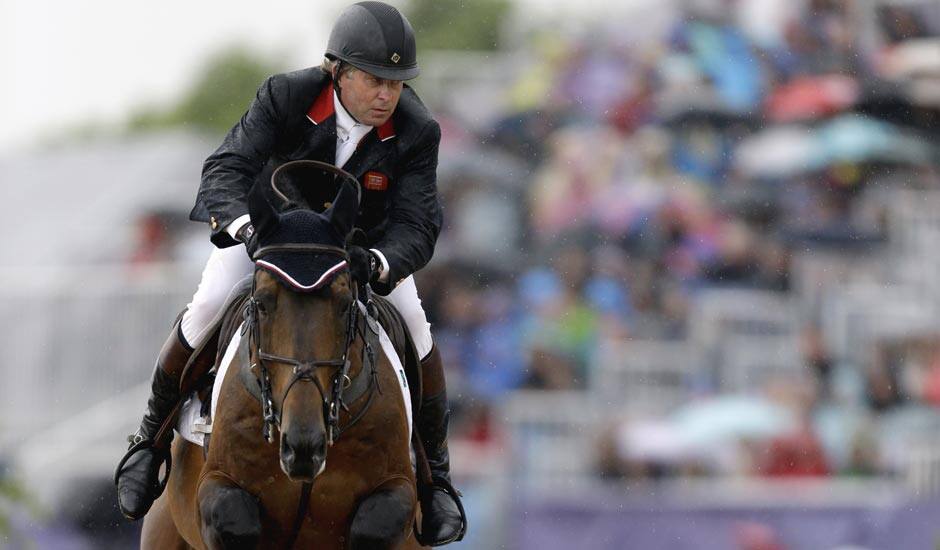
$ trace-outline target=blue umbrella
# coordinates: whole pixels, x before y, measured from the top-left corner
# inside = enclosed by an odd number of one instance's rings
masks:
[[[931,162],[933,150],[926,142],[890,124],[860,115],[844,115],[815,128],[798,125],[777,126],[745,139],[735,152],[735,166],[745,174],[752,177],[787,177],[818,170],[836,163],[854,163],[878,161],[897,163],[923,164]]]
[[[903,133],[896,127],[884,122],[858,115],[845,115],[835,119],[818,129],[817,139],[819,146],[817,150],[817,160],[822,164],[827,165],[838,162],[847,162],[884,161],[919,164],[930,162],[931,156],[931,149],[925,142],[913,136]]]

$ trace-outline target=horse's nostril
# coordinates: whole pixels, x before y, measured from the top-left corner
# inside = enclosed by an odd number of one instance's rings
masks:
[[[282,437],[281,442],[281,457],[284,462],[291,462],[296,458],[296,454],[293,448],[287,439]]]
[[[313,452],[314,456],[321,457],[325,456],[326,452],[326,438],[322,436],[315,441],[313,448]]]
[[[326,444],[325,437],[321,436],[294,438],[298,440],[293,441],[288,437],[282,437],[281,444],[281,450],[282,458],[303,461],[309,460],[322,459],[326,453]]]
[[[311,480],[324,471],[327,447],[324,434],[301,433],[291,437],[290,432],[286,432],[281,438],[280,459],[282,469],[292,480]]]

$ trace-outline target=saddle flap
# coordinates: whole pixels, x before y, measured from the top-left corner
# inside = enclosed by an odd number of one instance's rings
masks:
[[[250,295],[253,276],[248,276],[237,283],[230,292],[223,306],[209,324],[209,331],[210,337],[200,344],[191,356],[182,374],[180,385],[181,395],[186,396],[193,392],[202,390],[212,381],[206,376],[218,363],[221,358],[220,351],[224,351],[234,331],[241,322],[241,310],[244,303]]]
[[[399,357],[404,368],[408,385],[411,390],[412,410],[416,413],[420,410],[421,402],[422,374],[420,361],[413,341],[403,318],[398,310],[384,297],[377,295],[373,295],[373,301],[377,313],[378,321],[384,329]]]

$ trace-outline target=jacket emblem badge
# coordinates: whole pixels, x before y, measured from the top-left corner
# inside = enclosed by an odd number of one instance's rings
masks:
[[[380,191],[385,191],[388,187],[388,177],[384,174],[373,171],[368,171],[364,177],[364,187],[369,190]]]

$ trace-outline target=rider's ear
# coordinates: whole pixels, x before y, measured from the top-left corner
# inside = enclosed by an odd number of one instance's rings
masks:
[[[359,205],[359,191],[358,184],[350,181],[344,181],[332,205],[327,213],[331,223],[339,235],[346,237],[354,227]]]

